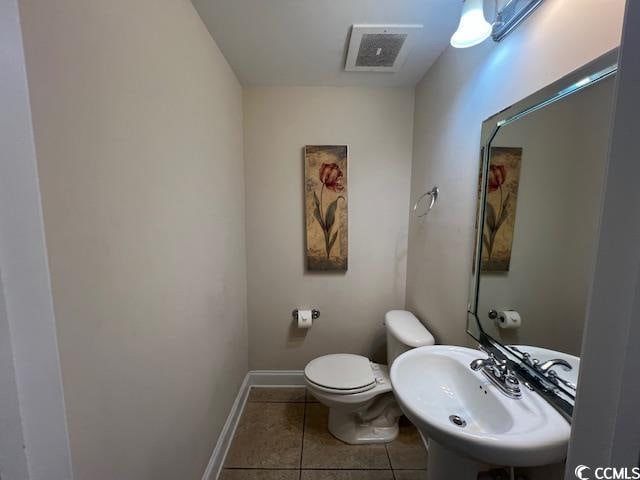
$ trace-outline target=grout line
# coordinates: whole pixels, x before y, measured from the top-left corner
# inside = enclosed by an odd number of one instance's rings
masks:
[[[390,468],[358,467],[352,467],[348,468],[342,467],[328,467],[324,468],[312,467],[301,468],[295,467],[225,467],[224,470],[257,470],[280,471],[278,470],[295,471],[309,470],[318,471],[390,471],[395,470]],[[394,469],[398,471],[426,471],[426,469],[421,469],[416,468],[412,469]]]
[[[305,403],[309,404],[313,404],[320,403],[317,399],[311,397],[310,395],[311,395],[309,390],[310,389],[306,388],[305,399]]]
[[[261,400],[259,401],[251,400],[246,403],[266,403],[287,404],[303,404],[306,402],[299,401],[275,400],[277,401],[269,400]]]
[[[300,469],[297,467],[225,467],[225,470],[271,470],[275,471],[282,470],[294,471],[298,471]]]
[[[388,446],[385,442],[384,446],[387,457],[388,458],[389,466],[391,470],[393,479],[396,480],[395,472],[394,471],[390,456],[388,449]]]
[[[389,468],[364,467],[322,467],[324,468],[316,467],[306,467],[300,470],[326,471],[390,471],[393,469]]]

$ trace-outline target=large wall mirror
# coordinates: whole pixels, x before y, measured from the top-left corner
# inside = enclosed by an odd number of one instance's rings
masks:
[[[593,276],[613,103],[617,51],[612,51],[515,105],[483,122],[481,160],[476,227],[477,236],[469,303],[468,332],[479,341],[499,349],[551,397],[558,397],[567,416],[571,416],[579,369],[579,360],[589,291]]]

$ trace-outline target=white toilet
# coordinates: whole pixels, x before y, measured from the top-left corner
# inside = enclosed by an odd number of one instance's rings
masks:
[[[319,357],[308,363],[304,372],[306,384],[314,397],[329,408],[329,431],[337,438],[349,444],[384,443],[394,440],[398,433],[398,422],[402,413],[393,395],[389,374],[389,367],[399,355],[413,348],[435,344],[433,336],[410,311],[394,310],[385,314],[387,353],[388,366],[374,363],[364,356],[350,354],[335,354]]]

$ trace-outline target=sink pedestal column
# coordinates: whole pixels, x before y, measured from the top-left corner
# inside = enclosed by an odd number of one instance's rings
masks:
[[[477,480],[478,473],[483,470],[484,465],[468,457],[461,455],[429,438],[429,456],[427,472],[427,480]]]

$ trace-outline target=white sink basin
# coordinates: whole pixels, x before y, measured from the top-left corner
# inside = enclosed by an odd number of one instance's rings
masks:
[[[430,455],[430,469],[434,468],[434,441],[443,461],[463,463],[466,458],[484,464],[510,466],[537,466],[559,462],[565,459],[570,432],[570,424],[541,397],[523,386],[522,399],[513,399],[506,396],[480,372],[472,371],[469,365],[475,359],[488,357],[484,352],[463,347],[447,346],[429,346],[411,350],[396,358],[391,369],[391,379],[395,396],[404,412],[429,441]],[[466,421],[466,427],[459,426],[450,420],[450,416],[457,416]],[[461,480],[467,477],[462,473],[456,473],[456,478]],[[452,471],[447,476],[454,478]]]

